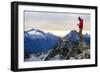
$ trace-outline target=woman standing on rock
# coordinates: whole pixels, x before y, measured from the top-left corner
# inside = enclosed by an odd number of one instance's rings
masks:
[[[79,26],[79,38],[80,36],[79,48],[82,54],[82,58],[84,58],[83,49],[83,37],[82,33],[83,27],[83,19],[80,18],[82,17],[78,17],[79,23],[80,24],[76,24]]]
[[[84,41],[83,40],[82,34],[83,26],[83,19],[82,19],[79,17],[78,16],[79,24],[76,24],[79,26],[79,30],[80,42]]]

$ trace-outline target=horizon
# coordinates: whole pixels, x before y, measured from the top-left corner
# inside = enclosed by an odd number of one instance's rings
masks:
[[[72,30],[67,30],[67,31],[64,31],[64,30],[40,30],[41,31],[45,32],[45,33],[51,33],[53,34],[60,37],[64,37],[66,34],[70,33]],[[84,34],[88,33],[90,35],[90,31],[82,31],[83,36]],[[80,32],[78,30],[75,31]],[[28,29],[27,31],[29,31]],[[39,29],[38,29],[39,30]]]

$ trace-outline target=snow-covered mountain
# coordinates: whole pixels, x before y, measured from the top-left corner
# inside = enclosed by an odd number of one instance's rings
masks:
[[[90,45],[90,34],[86,33],[87,34],[83,35],[83,38],[86,44],[89,45]]]
[[[79,37],[79,33],[75,30],[72,30],[71,32],[64,37],[64,39],[74,43],[78,43],[80,39]]]
[[[56,36],[50,33],[46,33],[37,29],[31,29],[33,30],[25,31],[24,34],[24,51],[27,53],[35,53],[49,51],[47,50],[51,49],[58,44],[59,40],[59,37]]]
[[[79,33],[75,30],[73,30],[63,38],[66,38],[64,39],[74,43],[79,43],[80,37],[79,38]],[[87,33],[83,35],[83,40],[88,46],[90,43],[90,34]]]

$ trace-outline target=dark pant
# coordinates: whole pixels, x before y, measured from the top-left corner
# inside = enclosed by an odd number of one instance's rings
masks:
[[[83,40],[82,33],[82,29],[80,28],[79,32],[80,42],[84,41]]]

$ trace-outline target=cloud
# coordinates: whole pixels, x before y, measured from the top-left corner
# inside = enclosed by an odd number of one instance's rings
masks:
[[[30,11],[26,11],[24,12],[25,18],[25,30],[29,29],[36,28],[44,30],[69,30],[74,29],[78,26],[76,25],[78,22],[78,16],[82,17],[84,20],[84,25],[87,26],[83,28],[87,28],[84,30],[90,30],[90,14],[86,14],[82,13],[84,14],[74,13],[66,13],[68,12],[64,13],[62,13],[56,12],[58,13],[54,12],[42,12]]]

